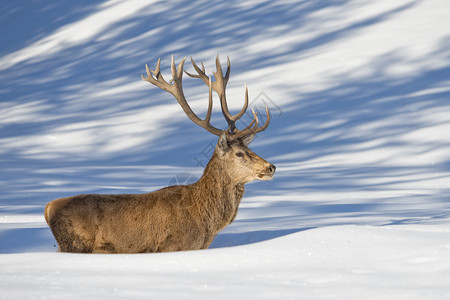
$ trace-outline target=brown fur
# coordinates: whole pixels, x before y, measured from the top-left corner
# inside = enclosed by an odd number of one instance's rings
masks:
[[[275,167],[251,151],[247,146],[249,141],[228,139],[225,131],[220,137],[214,153],[199,181],[190,185],[170,186],[154,192],[145,194],[107,195],[90,194],[57,199],[48,203],[45,209],[45,218],[59,246],[58,251],[65,252],[92,253],[134,253],[157,252],[204,249],[210,245],[217,233],[234,220],[238,211],[238,207],[244,193],[244,184],[256,179],[265,180],[271,179],[275,171]]]

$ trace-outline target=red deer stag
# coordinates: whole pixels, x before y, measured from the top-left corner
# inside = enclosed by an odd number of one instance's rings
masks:
[[[192,111],[185,98],[182,88],[182,78],[185,59],[176,66],[172,55],[171,72],[173,77],[170,83],[165,81],[160,71],[160,59],[154,72],[146,66],[147,77],[142,76],[142,79],[168,92],[174,96],[186,114],[193,122],[215,135],[219,136],[215,150],[200,179],[195,184],[170,186],[151,193],[109,195],[89,194],[57,199],[48,203],[45,209],[45,218],[59,246],[58,251],[63,252],[92,253],[139,253],[205,249],[210,245],[217,233],[234,220],[244,193],[244,184],[254,180],[269,180],[273,178],[276,167],[257,155],[247,147],[255,135],[268,127],[270,120],[269,112],[266,106],[267,118],[264,124],[260,126],[257,115],[253,110],[253,120],[245,129],[237,130],[236,123],[244,114],[248,106],[248,92],[246,87],[244,107],[237,115],[231,115],[227,106],[225,90],[230,74],[230,60],[224,77],[218,56],[216,62],[217,71],[214,73],[215,81],[206,75],[204,65],[200,68],[191,60],[197,74],[185,73],[189,76],[202,79],[209,88],[209,104],[205,120],[201,119]],[[220,130],[210,124],[213,103],[212,89],[218,94],[223,115],[228,124],[228,130]]]

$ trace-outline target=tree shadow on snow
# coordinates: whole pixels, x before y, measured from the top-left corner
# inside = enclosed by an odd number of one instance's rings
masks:
[[[244,6],[239,2],[177,1],[152,3],[127,18],[109,24],[85,40],[61,46],[60,50],[20,59],[6,68],[0,68],[0,95],[3,109],[0,136],[1,158],[0,187],[2,191],[0,206],[17,205],[37,205],[41,211],[45,203],[55,198],[80,193],[145,192],[167,185],[173,176],[186,170],[201,174],[201,168],[195,160],[207,146],[216,141],[185,118],[165,120],[158,126],[165,129],[159,133],[152,123],[133,117],[145,113],[152,119],[152,108],[176,104],[164,92],[146,87],[122,91],[120,87],[138,83],[146,62],[153,67],[157,58],[162,57],[162,66],[168,70],[170,53],[177,58],[196,54],[212,49],[221,54],[230,49],[237,49],[254,37],[268,41],[279,36],[288,37],[308,21],[308,17],[328,7],[347,9],[350,1],[334,1],[277,3],[270,1]],[[424,180],[448,176],[450,162],[427,166],[377,166],[376,158],[370,165],[327,167],[315,165],[311,162],[335,153],[346,153],[400,147],[411,150],[414,155],[449,147],[449,143],[414,143],[397,137],[411,131],[438,125],[441,120],[415,118],[417,112],[423,110],[436,111],[449,105],[449,92],[438,88],[448,84],[450,58],[445,55],[450,43],[446,39],[434,54],[445,58],[445,63],[420,73],[400,76],[389,75],[388,69],[399,62],[408,63],[399,50],[377,58],[368,65],[366,75],[340,74],[335,78],[336,84],[319,92],[301,93],[296,90],[289,95],[294,101],[282,108],[282,116],[273,120],[270,127],[255,144],[256,152],[280,167],[273,182],[248,186],[237,222],[233,223],[234,229],[250,224],[254,230],[240,231],[226,230],[215,239],[213,247],[233,246],[263,241],[319,226],[343,224],[365,224],[361,219],[392,218],[397,223],[449,215],[444,190],[436,189],[428,194],[396,195],[395,184],[414,187]],[[19,36],[7,31],[4,36],[9,43],[0,45],[0,54],[4,56],[60,31],[67,25],[93,15],[106,7],[78,2],[49,6],[37,14],[42,17],[30,23],[15,21],[26,19],[32,14],[27,2],[15,1],[8,4],[9,17],[0,20],[18,27]],[[390,19],[416,5],[420,1],[412,1],[406,4],[338,29],[283,47],[276,53],[261,51],[233,60],[232,72],[236,74],[288,63],[293,56],[307,58],[309,53]],[[4,231],[0,236],[6,252],[22,251],[48,233],[48,229],[33,228]],[[325,199],[304,200],[280,195],[309,195],[327,190],[329,195],[358,191],[367,192],[371,197],[356,195],[342,204]],[[79,133],[86,144],[74,144],[75,149],[54,142],[50,147],[42,140],[54,140],[55,135]],[[188,96],[203,92],[205,87],[186,81],[185,89]],[[244,204],[261,196],[271,197],[272,201],[252,208]],[[296,77],[276,89],[292,91],[292,86],[298,85]],[[133,138],[138,141],[128,147],[118,147],[124,141]],[[278,226],[276,230],[264,226],[269,221]],[[222,122],[217,111],[212,121]],[[383,191],[392,191],[392,195],[377,196]],[[43,6],[45,1],[36,1],[34,5]],[[25,145],[21,138],[32,141]],[[177,166],[172,169],[157,166]],[[299,168],[286,168],[291,164]],[[443,210],[435,211],[440,204]]]

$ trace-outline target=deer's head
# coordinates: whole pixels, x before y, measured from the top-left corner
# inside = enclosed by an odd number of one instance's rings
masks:
[[[172,55],[171,69],[172,77],[171,84],[165,81],[160,71],[160,59],[159,59],[155,70],[150,70],[146,64],[147,77],[142,76],[142,79],[168,92],[174,96],[186,114],[193,122],[215,135],[219,136],[218,142],[216,146],[214,156],[221,162],[224,172],[228,172],[230,176],[234,176],[238,181],[246,183],[257,179],[262,180],[268,180],[272,179],[275,171],[275,166],[254,153],[248,146],[256,134],[264,130],[268,127],[270,120],[270,115],[267,105],[266,110],[267,118],[264,124],[260,126],[258,117],[256,112],[252,110],[253,116],[253,120],[243,130],[238,130],[235,123],[244,115],[248,107],[248,89],[245,85],[245,99],[243,107],[240,112],[235,115],[230,114],[227,103],[225,90],[229,79],[230,71],[230,59],[227,60],[227,70],[225,75],[223,75],[219,57],[216,58],[216,72],[213,72],[216,81],[212,81],[211,77],[207,76],[205,70],[203,63],[200,69],[191,57],[192,65],[198,74],[192,74],[185,71],[188,76],[202,79],[205,84],[209,87],[209,103],[207,113],[205,119],[200,119],[192,110],[188,104],[182,89],[182,81],[183,69],[186,57],[176,66]],[[228,124],[228,128],[225,130],[218,129],[210,124],[213,100],[212,93],[213,89],[219,97],[223,115]]]
[[[268,180],[272,179],[276,168],[273,164],[269,163],[265,160],[253,152],[248,146],[255,135],[235,139],[233,135],[229,135],[227,132],[223,132],[220,136],[215,151],[216,159],[221,160],[224,171],[229,173],[239,182],[246,183],[255,180]]]

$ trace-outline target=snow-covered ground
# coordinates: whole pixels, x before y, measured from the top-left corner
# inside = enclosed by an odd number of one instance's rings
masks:
[[[177,299],[440,299],[450,298],[450,20],[450,6],[445,0],[353,1],[129,1],[63,2],[38,0],[32,2],[12,1],[2,4],[0,31],[0,299],[80,299],[150,298]],[[188,55],[204,63],[211,74],[217,53],[224,60],[230,55],[232,70],[228,91],[230,106],[236,112],[242,105],[245,82],[249,88],[251,106],[258,110],[267,103],[274,115],[270,127],[253,142],[251,149],[278,167],[273,181],[249,183],[236,221],[219,234],[209,250],[187,252],[133,255],[81,255],[56,253],[55,242],[43,218],[43,206],[52,199],[83,193],[141,193],[200,177],[216,138],[192,123],[171,96],[140,80],[146,62],[153,68],[159,56],[167,74],[172,52],[177,61]],[[201,82],[185,77],[184,90],[194,110],[203,115],[206,111],[207,91]],[[225,126],[218,109],[212,119],[216,127]]]

